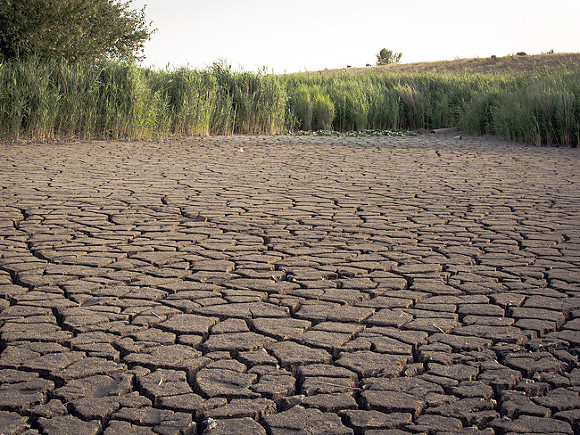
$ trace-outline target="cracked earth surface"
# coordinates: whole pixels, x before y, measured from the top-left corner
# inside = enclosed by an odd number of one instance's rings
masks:
[[[0,434],[153,434],[212,433],[299,434],[510,433],[580,433],[580,154],[577,149],[538,148],[484,138],[451,139],[443,137],[359,138],[249,137],[195,138],[158,143],[106,142],[0,146]]]

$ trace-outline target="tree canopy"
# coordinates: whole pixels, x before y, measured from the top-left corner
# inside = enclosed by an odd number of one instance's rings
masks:
[[[90,61],[102,59],[139,59],[142,55],[144,44],[150,37],[153,32],[145,18],[145,7],[139,11],[131,9],[131,0],[0,0],[0,59],[14,59],[35,56],[42,59],[54,58],[75,61]]]
[[[384,48],[376,55],[377,59],[377,65],[384,65],[392,63],[399,63],[403,53],[397,53],[391,50],[386,50],[388,49]]]

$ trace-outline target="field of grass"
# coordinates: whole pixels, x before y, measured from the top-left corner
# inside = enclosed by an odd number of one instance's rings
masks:
[[[531,56],[487,60],[503,66],[500,73],[489,66],[482,74],[476,66],[467,67],[468,61],[455,61],[455,70],[448,64],[443,72],[442,62],[432,69],[400,65],[352,70],[282,75],[235,71],[222,62],[202,71],[185,68],[155,70],[114,62],[91,65],[44,63],[35,60],[0,64],[0,137],[4,140],[44,140],[73,138],[146,138],[171,135],[240,134],[277,134],[302,130],[333,130],[337,131],[401,129],[431,129],[457,126],[469,133],[497,135],[508,139],[540,145],[553,144],[578,147],[580,140],[580,55],[552,55],[538,58]],[[531,59],[526,68],[518,64],[522,59]]]

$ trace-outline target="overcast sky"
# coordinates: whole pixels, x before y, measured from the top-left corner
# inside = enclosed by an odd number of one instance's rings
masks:
[[[552,49],[557,52],[580,52],[579,24],[580,16],[580,1],[576,0],[397,0],[133,0],[131,8],[140,9],[146,4],[146,17],[158,29],[146,46],[144,65],[160,68],[186,66],[203,69],[219,59],[225,59],[235,68],[254,71],[264,66],[276,73],[342,68],[348,65],[358,67],[376,63],[376,55],[382,47],[403,53],[402,63],[477,57],[502,56],[522,51],[535,55]]]

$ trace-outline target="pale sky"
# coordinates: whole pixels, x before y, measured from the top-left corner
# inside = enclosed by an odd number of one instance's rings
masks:
[[[236,69],[255,71],[263,67],[277,73],[343,68],[347,65],[358,67],[376,63],[376,55],[382,47],[403,53],[402,63],[477,57],[502,56],[523,51],[529,54],[537,54],[552,49],[556,52],[580,52],[580,0],[397,0],[132,0],[132,9],[140,9],[147,4],[146,16],[158,30],[146,45],[144,65],[160,68],[186,66],[202,69],[223,58]]]

